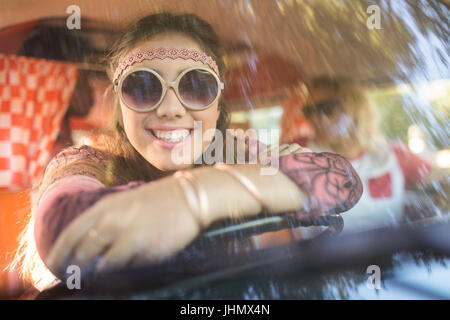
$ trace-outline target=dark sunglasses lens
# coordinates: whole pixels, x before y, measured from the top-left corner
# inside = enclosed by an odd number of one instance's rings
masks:
[[[162,93],[162,85],[159,79],[152,73],[147,71],[141,70],[129,74],[122,83],[122,96],[126,103],[134,108],[144,110],[153,106],[160,101]]]
[[[314,114],[315,110],[315,107],[312,105],[308,105],[304,106],[302,111],[305,117],[309,118],[310,117]]]
[[[330,101],[325,101],[314,104],[310,104],[305,106],[303,109],[303,113],[306,117],[310,117],[317,113],[322,114],[326,116],[330,116],[333,112],[338,111],[341,109],[341,105],[339,101],[332,100]]]
[[[205,70],[191,70],[184,75],[180,80],[178,88],[179,93],[182,100],[191,107],[196,108],[202,108],[212,103],[217,96],[219,90],[218,83],[215,77],[209,72]]]

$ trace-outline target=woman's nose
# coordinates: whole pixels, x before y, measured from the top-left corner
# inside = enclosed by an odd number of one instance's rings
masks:
[[[184,116],[186,112],[186,110],[181,102],[178,98],[173,88],[168,86],[165,96],[159,106],[157,107],[156,112],[157,116],[161,118],[180,118]]]

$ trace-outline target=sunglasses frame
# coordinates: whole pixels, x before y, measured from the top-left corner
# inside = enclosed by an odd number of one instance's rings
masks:
[[[129,108],[137,112],[147,112],[156,109],[161,103],[164,99],[167,92],[167,87],[172,87],[177,97],[182,104],[188,109],[197,111],[204,110],[208,108],[212,105],[220,98],[221,92],[224,88],[224,84],[212,69],[205,67],[197,66],[193,66],[195,67],[190,67],[182,71],[177,77],[175,81],[170,82],[165,80],[154,70],[150,68],[146,67],[139,67],[133,68],[129,70],[121,76],[118,83],[114,86],[114,90],[119,96],[122,102]],[[153,74],[160,80],[162,87],[162,93],[160,98],[158,102],[154,105],[148,108],[144,109],[136,108],[128,104],[125,100],[122,94],[122,85],[125,79],[131,74],[140,71],[145,71],[149,72]],[[217,81],[218,89],[217,95],[213,101],[206,106],[200,108],[198,107],[194,107],[185,102],[181,97],[178,90],[178,86],[181,79],[184,75],[193,70],[201,70],[206,71],[212,74]]]

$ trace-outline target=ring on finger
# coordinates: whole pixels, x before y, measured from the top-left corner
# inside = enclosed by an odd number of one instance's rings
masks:
[[[95,240],[97,244],[99,244],[103,246],[107,244],[109,242],[104,239],[104,238],[100,236],[96,229],[92,229],[88,232],[88,236],[92,239]]]

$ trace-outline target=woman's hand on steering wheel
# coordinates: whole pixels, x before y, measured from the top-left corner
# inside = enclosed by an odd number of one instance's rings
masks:
[[[181,190],[178,188],[174,179],[164,179],[155,184],[149,183],[132,190],[120,192],[102,199],[79,216],[60,234],[52,248],[48,257],[45,261],[50,270],[58,275],[65,274],[65,268],[69,265],[78,265],[82,271],[94,272],[113,268],[119,268],[131,263],[138,264],[142,262],[157,261],[164,259],[181,249],[196,237],[200,230],[198,223],[193,215],[186,207]],[[169,192],[161,192],[161,190],[172,190]]]

